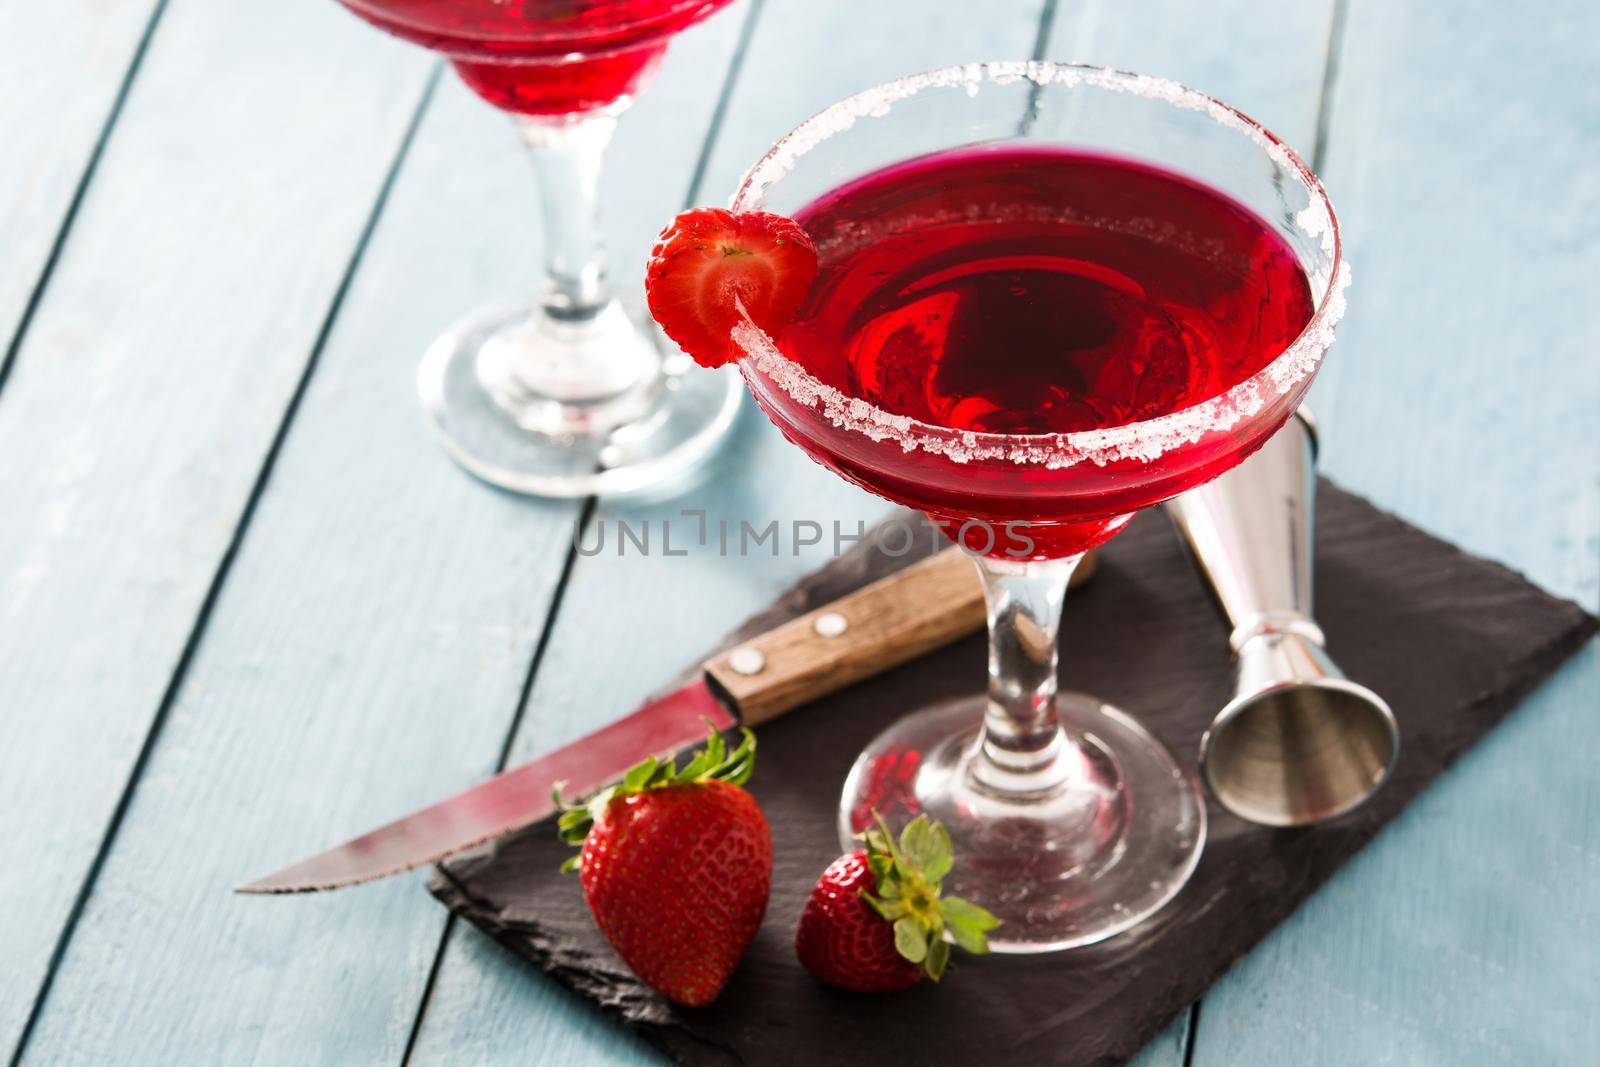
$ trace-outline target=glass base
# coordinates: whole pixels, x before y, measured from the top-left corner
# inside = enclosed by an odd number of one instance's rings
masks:
[[[419,368],[418,386],[429,426],[453,458],[473,475],[495,486],[532,496],[566,498],[680,489],[726,436],[738,413],[744,391],[736,373],[699,369],[678,352],[664,358],[614,301],[586,319],[565,322],[551,316],[537,300],[475,312],[434,341]]]
[[[947,891],[990,909],[1003,923],[989,935],[993,952],[1039,953],[1093,944],[1126,930],[1161,908],[1184,886],[1198,863],[1206,833],[1205,805],[1197,784],[1150,733],[1119,710],[1079,693],[1057,698],[1061,723],[1071,741],[1061,756],[1076,763],[1065,784],[1044,794],[1018,798],[999,795],[974,782],[972,774],[986,705],[982,696],[952,701],[908,716],[877,737],[859,757],[846,782],[838,821],[845,849],[860,847],[850,840],[878,812],[895,832],[920,811],[944,824],[953,839],[956,866],[943,882]]]

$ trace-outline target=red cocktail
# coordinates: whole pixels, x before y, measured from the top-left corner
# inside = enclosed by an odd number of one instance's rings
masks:
[[[1310,283],[1288,243],[1252,212],[1213,189],[1147,164],[1060,147],[1004,143],[939,153],[887,168],[834,191],[802,210],[796,219],[819,245],[819,278],[778,348],[820,383],[886,413],[957,431],[1010,435],[1064,434],[1108,429],[1171,414],[1222,394],[1263,369],[1299,336],[1314,312]],[[957,531],[966,523],[968,548],[991,555],[1052,559],[1084,551],[1110,536],[1132,510],[1210,478],[1238,460],[1238,448],[1214,441],[1201,457],[1176,448],[1140,470],[1139,487],[1110,476],[1085,487],[1082,473],[1024,465],[972,465],[961,450],[888,455],[868,466],[852,456],[852,430],[834,427],[815,442],[815,451],[870,488],[922,509]],[[988,535],[1020,520],[1010,537]],[[1035,544],[1021,553],[1023,535]]]
[[[724,376],[684,375],[680,360],[664,361],[654,344],[624,313],[606,282],[595,213],[601,161],[617,116],[656,71],[671,36],[726,5],[731,0],[340,0],[347,8],[385,30],[446,55],[468,87],[513,116],[539,171],[544,211],[546,285],[535,299],[470,315],[429,349],[418,378],[430,425],[453,456],[472,473],[502,487],[542,496],[579,496],[659,485],[706,458],[731,424],[737,407],[737,385]]]
[[[1204,806],[1191,776],[1132,718],[1089,697],[1056,692],[1056,632],[1068,577],[1084,551],[1112,536],[1136,512],[1225,472],[1266,440],[1294,411],[1331,340],[1345,278],[1332,209],[1315,177],[1279,140],[1240,113],[1174,82],[1094,68],[1019,62],[950,68],[879,87],[837,104],[787,135],[748,175],[731,205],[736,212],[771,211],[797,219],[817,247],[819,272],[804,305],[776,339],[748,320],[731,328],[751,391],[784,434],[822,464],[880,496],[924,510],[975,553],[988,595],[991,646],[988,694],[922,711],[891,727],[857,761],[840,808],[841,835],[858,830],[861,813],[879,810],[895,825],[921,810],[945,823],[955,842],[954,890],[1003,919],[990,941],[998,951],[1037,952],[1091,943],[1126,929],[1170,900],[1191,874],[1205,836]],[[916,767],[912,776],[880,773],[888,765]]]
[[[387,31],[449,56],[465,82],[492,104],[505,110],[532,115],[567,115],[613,105],[621,97],[635,94],[659,63],[671,36],[708,15],[731,0],[397,0],[341,0],[347,7]]]

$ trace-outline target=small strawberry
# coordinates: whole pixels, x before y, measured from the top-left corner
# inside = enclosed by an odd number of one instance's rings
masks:
[[[815,885],[799,923],[795,948],[801,962],[819,981],[858,992],[885,992],[907,988],[926,977],[938,982],[949,961],[950,949],[943,936],[947,931],[958,945],[972,953],[987,953],[987,932],[1000,924],[990,912],[957,897],[940,897],[940,881],[951,868],[953,857],[950,838],[943,826],[920,814],[903,828],[898,847],[885,826],[866,830],[865,848],[841,857],[828,867]]]
[[[810,239],[795,221],[765,212],[734,213],[724,209],[698,208],[679,214],[660,234],[647,270],[646,291],[650,312],[670,338],[702,366],[717,367],[737,359],[740,353],[730,334],[741,318],[740,307],[756,326],[775,337],[793,317],[817,275],[817,254]]]
[[[720,734],[712,731],[706,746],[681,769],[652,757],[633,767],[621,783],[603,791],[583,805],[562,805],[558,784],[555,799],[565,809],[558,824],[562,839],[583,848],[562,870],[578,869],[587,903],[602,933],[636,975],[671,1001],[694,1008],[709,1003],[720,993],[760,924],[767,905],[772,875],[771,831],[760,806],[741,786],[751,776],[755,753],[755,735],[745,729],[741,745],[729,753]]]

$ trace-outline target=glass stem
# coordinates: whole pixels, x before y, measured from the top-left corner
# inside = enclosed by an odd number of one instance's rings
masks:
[[[477,376],[494,401],[525,430],[547,434],[596,433],[640,417],[648,406],[661,371],[661,355],[623,311],[607,283],[598,213],[598,197],[602,166],[621,105],[610,109],[560,118],[516,117],[516,125],[537,169],[543,218],[545,285],[532,313],[499,329],[484,341],[478,359]]]
[[[595,318],[612,298],[606,278],[598,206],[599,187],[604,158],[616,126],[616,113],[607,111],[548,120],[519,115],[517,127],[531,154],[541,187],[546,279],[544,303],[545,312],[557,320],[581,322]]]
[[[980,751],[970,765],[974,783],[993,793],[1014,797],[1044,794],[1058,789],[1076,775],[1076,747],[1059,725],[1057,709],[1057,636],[1068,582],[1082,555],[1057,560],[1023,561],[975,557],[986,593],[989,640],[988,683],[985,725]]]

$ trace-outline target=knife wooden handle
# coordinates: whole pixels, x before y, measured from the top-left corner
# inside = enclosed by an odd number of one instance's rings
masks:
[[[707,662],[705,672],[737,708],[745,724],[753,726],[983,628],[987,618],[982,587],[973,563],[958,548],[952,547],[756,637]],[[1073,585],[1092,571],[1092,555],[1079,566]]]
[[[706,663],[706,672],[736,706],[746,725],[757,725],[806,702],[839,689],[975,631],[986,623],[983,592],[973,564],[959,549],[952,547],[758,636]]]

